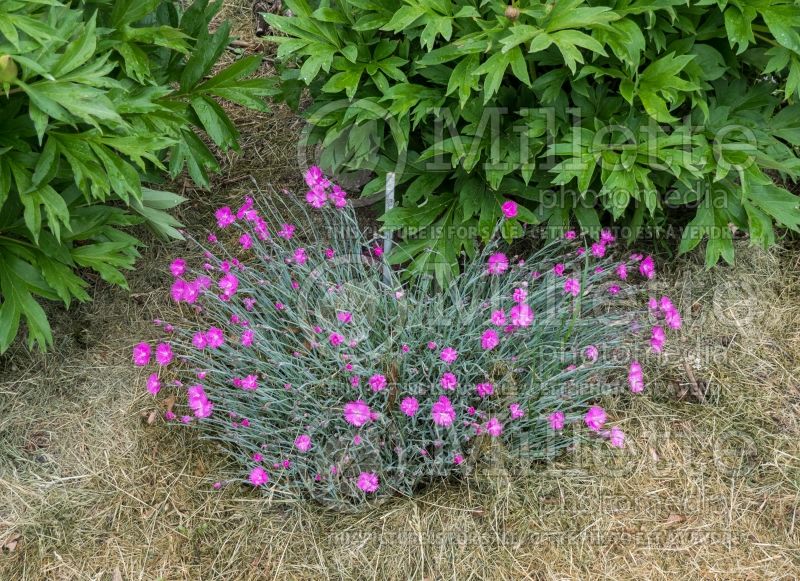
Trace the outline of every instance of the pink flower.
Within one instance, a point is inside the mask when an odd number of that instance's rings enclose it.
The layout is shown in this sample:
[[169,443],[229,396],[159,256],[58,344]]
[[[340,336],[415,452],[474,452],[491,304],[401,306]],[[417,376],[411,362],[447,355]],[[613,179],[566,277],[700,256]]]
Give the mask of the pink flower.
[[372,420],[372,412],[364,400],[355,400],[344,405],[344,416],[346,421],[353,426],[360,427]]
[[565,239],[569,240],[573,240],[577,237],[577,233],[573,230],[568,230],[570,231],[565,232],[564,237]]
[[505,202],[501,206],[501,210],[504,216],[509,219],[514,218],[518,213],[518,208],[516,202],[510,200]]
[[258,386],[257,376],[252,374],[242,379],[241,382],[240,387],[245,390],[252,391],[257,390]]
[[279,236],[287,240],[291,239],[296,229],[295,225],[289,224],[282,224],[281,230],[278,231],[278,236]]
[[307,261],[307,256],[305,248],[301,247],[294,250],[293,258],[296,264],[301,265],[305,264]]
[[491,255],[488,260],[488,273],[492,275],[500,275],[507,271],[509,264],[508,259],[505,254],[498,252]]
[[606,421],[606,414],[603,408],[599,406],[591,406],[585,415],[584,420],[589,429],[596,432],[600,430]]
[[520,303],[513,306],[510,310],[510,317],[512,325],[519,327],[527,327],[531,325],[534,318],[534,314],[530,306],[524,303]]
[[262,467],[258,466],[253,468],[250,472],[249,477],[249,481],[253,486],[258,487],[265,485],[269,482],[269,475]]
[[387,384],[387,380],[385,376],[381,374],[374,374],[369,378],[368,383],[373,392],[378,392],[386,388]]
[[208,343],[206,336],[202,331],[197,331],[199,332],[194,333],[192,339],[192,344],[196,349],[201,350],[205,349]]
[[239,283],[238,278],[233,273],[228,273],[222,277],[218,282],[218,286],[222,292],[222,297],[225,299],[230,299],[237,291]]
[[334,332],[329,335],[329,342],[332,346],[336,347],[344,342],[344,338],[341,334]]
[[502,326],[506,324],[506,317],[505,312],[501,309],[492,312],[491,317],[491,323],[497,326]]
[[654,278],[655,274],[655,269],[654,262],[651,256],[648,256],[642,260],[639,265],[639,270],[642,276],[644,276],[648,279]]
[[666,339],[665,331],[662,327],[658,326],[654,326],[652,329],[652,333],[650,341],[651,348],[657,353],[661,353],[663,349]]
[[327,200],[327,196],[324,188],[319,186],[314,186],[307,192],[305,198],[307,203],[314,208],[317,209],[323,208]]
[[577,297],[580,293],[581,289],[579,280],[576,278],[567,278],[564,285],[564,291],[566,294],[570,294],[574,297]]
[[618,294],[619,293],[621,289],[618,285],[611,285],[608,289],[609,294],[614,295]]
[[593,243],[591,247],[591,252],[594,257],[601,258],[605,256],[606,250],[605,244],[599,242],[597,243]]
[[672,329],[680,329],[682,325],[681,317],[679,313],[675,308],[666,312],[665,313],[665,320],[668,326]]
[[515,288],[513,295],[513,301],[517,303],[521,303],[526,301],[528,295],[527,291],[523,288]]
[[206,332],[206,336],[208,347],[212,349],[217,349],[223,345],[225,340],[223,331],[216,327],[212,327]]
[[157,374],[151,374],[147,380],[147,390],[154,396],[158,394],[161,388],[161,384]]
[[558,263],[554,265],[553,269],[553,273],[557,276],[562,276],[564,273],[565,269],[565,265],[562,263]]
[[499,344],[499,338],[496,332],[492,329],[488,329],[481,335],[481,345],[482,349],[487,350],[491,350]]
[[353,437],[353,444],[356,445],[360,445],[360,444],[362,441],[361,435],[357,434]]
[[208,399],[202,385],[193,385],[187,389],[187,402],[190,408],[193,410],[195,417],[200,418],[208,417],[212,414],[213,405]]
[[618,277],[622,280],[626,280],[628,275],[627,270],[627,266],[625,263],[621,263],[616,267],[615,271]]
[[326,189],[331,183],[326,179],[322,170],[317,166],[310,166],[306,172],[304,177],[307,185],[312,188],[319,186]]
[[603,229],[600,234],[600,242],[604,244],[611,244],[615,241],[615,237],[609,229]]
[[155,357],[157,362],[161,366],[165,366],[169,365],[172,361],[174,356],[171,347],[168,343],[161,343],[157,345]]
[[502,434],[503,428],[502,424],[496,417],[492,417],[487,421],[485,428],[488,434],[492,437],[498,437]]
[[337,319],[341,322],[347,324],[351,322],[352,320],[352,313],[347,311],[342,311],[337,313]]
[[524,416],[524,411],[518,403],[511,403],[509,407],[510,416],[512,420],[518,419]]
[[361,472],[357,481],[357,486],[363,491],[367,493],[373,493],[377,491],[379,487],[379,480],[377,475],[373,472]]
[[229,226],[234,223],[236,218],[230,208],[226,206],[219,209],[215,212],[215,216],[217,220],[218,227],[223,229]]
[[457,383],[457,378],[454,374],[449,372],[445,372],[441,378],[440,383],[443,389],[448,390],[455,390]]
[[312,445],[310,436],[305,434],[297,436],[294,442],[295,447],[302,452],[307,452],[311,449]]
[[326,248],[324,252],[325,258],[329,260],[333,259],[335,255],[335,250],[331,248]]
[[556,431],[560,431],[564,428],[565,420],[565,414],[561,411],[552,412],[548,417],[550,428]]
[[132,356],[134,365],[141,367],[148,365],[150,361],[152,353],[151,347],[147,342],[143,342],[136,345],[133,349],[133,356]]
[[171,274],[175,277],[180,277],[185,273],[186,269],[186,264],[185,260],[181,258],[177,258],[171,262],[170,267]]
[[482,398],[492,395],[494,392],[493,388],[493,384],[487,382],[485,383],[480,383],[476,385],[476,391],[478,395]]
[[432,406],[432,411],[431,413],[434,423],[439,426],[446,427],[451,425],[455,419],[456,415],[455,411],[452,406],[450,400],[445,396],[441,396]]
[[251,237],[248,233],[243,233],[239,238],[239,243],[242,248],[246,250],[252,248],[253,242]]
[[332,190],[330,193],[330,198],[333,203],[335,207],[340,209],[346,206],[346,193],[341,187],[337,185],[333,185]]
[[207,241],[212,244],[216,243],[218,240],[217,236],[213,233],[209,233],[207,236]]
[[377,243],[372,247],[371,251],[375,257],[380,257],[383,255],[384,251],[382,247],[379,243]]
[[459,465],[464,462],[464,457],[460,454],[455,454],[453,458],[453,463],[457,465]]
[[448,364],[452,364],[457,358],[458,354],[456,350],[451,347],[445,347],[441,352],[440,356],[441,360]]
[[584,351],[584,355],[589,361],[593,362],[597,361],[599,356],[599,352],[598,348],[594,345],[588,345]]
[[401,351],[404,353],[408,353],[410,350],[410,346],[407,344],[403,344],[401,347]]
[[241,345],[246,347],[250,347],[253,343],[254,336],[254,332],[251,330],[247,330],[242,333],[241,340]]
[[623,430],[616,426],[611,428],[610,435],[610,442],[613,447],[620,448],[624,448],[624,444],[625,436]]
[[642,369],[640,363],[637,361],[633,361],[630,366],[628,377],[631,392],[636,393],[642,392],[644,388],[643,375]]
[[400,410],[406,415],[410,417],[414,416],[417,412],[419,407],[419,403],[417,399],[413,397],[406,397],[401,401],[400,406]]

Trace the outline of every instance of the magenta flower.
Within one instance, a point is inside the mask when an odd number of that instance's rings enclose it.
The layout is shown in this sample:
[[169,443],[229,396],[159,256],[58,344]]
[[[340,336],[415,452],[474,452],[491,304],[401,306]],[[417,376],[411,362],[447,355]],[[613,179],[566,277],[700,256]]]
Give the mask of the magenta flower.
[[517,303],[521,303],[526,301],[528,295],[527,291],[523,288],[515,288],[513,295],[513,301]]
[[352,320],[352,313],[347,311],[342,311],[337,313],[337,319],[341,322],[347,324],[351,322]]
[[386,388],[387,384],[387,379],[384,375],[380,374],[374,374],[369,378],[368,383],[373,392],[378,392]]
[[518,208],[516,202],[510,200],[505,202],[501,206],[501,210],[505,218],[510,219],[516,217],[518,213]]
[[599,356],[599,352],[598,348],[594,345],[588,345],[584,351],[584,355],[589,361],[593,362],[597,361]]
[[552,413],[548,416],[548,421],[551,429],[555,431],[559,431],[564,428],[565,420],[565,414],[561,411],[557,411]]
[[436,425],[444,427],[450,426],[455,419],[456,415],[455,411],[452,406],[450,400],[445,396],[440,396],[437,402],[432,405],[431,415],[433,420]]
[[618,285],[611,285],[608,289],[609,294],[614,295],[618,294],[619,293],[621,289]]
[[485,383],[480,383],[476,385],[476,391],[479,396],[483,398],[490,396],[494,393],[493,384],[487,382]]
[[591,252],[593,256],[597,258],[601,258],[605,256],[606,250],[606,245],[601,242],[593,243],[591,247]]
[[565,269],[565,265],[562,263],[558,263],[554,265],[553,269],[553,273],[557,276],[562,276],[564,273]]
[[268,474],[262,467],[258,466],[253,468],[250,472],[249,477],[249,481],[253,486],[258,487],[262,486],[268,483],[270,479]]
[[205,349],[208,343],[207,339],[206,334],[200,331],[194,333],[192,339],[192,343],[195,348],[199,350]]
[[174,356],[171,347],[168,343],[161,343],[157,345],[156,350],[155,356],[157,363],[161,366],[165,366],[169,365],[172,361]]
[[171,262],[170,267],[171,274],[175,277],[180,277],[185,273],[186,269],[186,264],[185,260],[181,258],[177,258]]
[[624,448],[624,444],[625,436],[623,430],[616,426],[611,428],[609,438],[610,436],[610,442],[613,447],[620,448]]
[[654,326],[652,329],[652,333],[650,343],[652,350],[657,353],[661,353],[665,344],[666,338],[665,332],[663,328],[659,326]]
[[325,204],[327,200],[327,196],[324,188],[319,186],[314,186],[307,192],[305,198],[307,203],[311,206],[316,209],[321,209]]
[[509,405],[509,411],[511,419],[515,420],[523,417],[525,413],[522,407],[517,403],[513,403]]
[[490,350],[496,347],[499,343],[499,338],[497,332],[492,329],[488,329],[481,335],[481,345],[482,349],[486,350]]
[[196,418],[205,418],[211,415],[213,408],[213,404],[209,401],[205,392],[201,385],[193,385],[187,389],[187,404],[193,411]]
[[440,356],[441,360],[448,364],[452,364],[457,359],[458,355],[457,351],[451,347],[446,347],[441,351]]
[[615,237],[609,229],[603,229],[600,234],[600,242],[604,244],[611,244],[615,241]]
[[419,403],[417,399],[413,397],[406,397],[401,401],[400,405],[400,409],[406,416],[412,417],[416,414],[419,408]]
[[437,343],[433,341],[429,341],[427,344],[427,348],[430,350],[435,350],[437,347]]
[[640,363],[637,361],[633,361],[630,366],[628,377],[631,392],[636,393],[642,392],[644,388],[643,375],[642,369]]
[[218,227],[223,229],[229,226],[234,223],[236,218],[230,208],[226,206],[219,209],[215,212],[215,216],[217,220]]
[[502,326],[506,324],[506,317],[505,312],[501,309],[492,312],[491,317],[491,323],[497,326]]
[[222,293],[222,297],[225,299],[229,299],[234,296],[238,288],[239,282],[237,276],[231,273],[229,273],[220,278],[218,285]]
[[147,342],[142,342],[133,347],[133,356],[132,356],[134,365],[142,367],[148,365],[150,361],[152,353],[151,347]]
[[519,327],[527,327],[531,325],[534,318],[534,314],[530,306],[524,303],[520,303],[513,306],[510,310],[510,317],[512,325]]
[[383,255],[384,251],[382,246],[378,243],[377,243],[372,247],[371,252],[372,252],[374,256],[379,258]]
[[577,233],[573,230],[568,230],[570,231],[565,232],[564,237],[565,239],[569,240],[573,240],[577,237]]
[[354,426],[359,427],[364,425],[373,419],[371,410],[363,400],[356,400],[346,403],[343,411],[346,422]]
[[256,390],[258,387],[257,375],[252,374],[248,375],[242,379],[240,385],[241,389],[252,391]]
[[651,256],[648,256],[642,260],[639,265],[639,270],[642,276],[644,276],[648,279],[654,278],[655,274],[655,269],[654,262]]
[[242,333],[241,340],[241,346],[248,347],[252,346],[254,338],[254,331],[250,330],[247,330]]
[[496,417],[492,417],[487,421],[485,428],[488,434],[492,437],[499,437],[502,433],[503,429],[503,425]]
[[242,248],[246,250],[250,249],[253,245],[253,241],[250,235],[244,232],[239,238],[239,243]]
[[576,278],[567,278],[564,284],[564,291],[566,294],[570,294],[574,297],[576,297],[580,294],[581,288],[579,280]]
[[464,462],[464,457],[460,454],[455,454],[453,458],[453,462],[455,465],[459,465]]
[[282,224],[281,230],[278,231],[278,236],[288,240],[292,238],[296,229],[295,225],[289,224]]
[[335,250],[332,248],[326,248],[324,252],[325,258],[329,260],[333,259],[335,255]]
[[225,339],[224,334],[222,330],[216,327],[212,327],[206,332],[206,336],[208,347],[212,349],[216,349],[220,347],[224,344]]
[[457,383],[457,378],[454,374],[449,372],[445,372],[441,378],[440,383],[443,389],[448,390],[455,390]]
[[666,312],[665,315],[665,320],[668,326],[672,329],[680,329],[682,325],[681,317],[679,313],[675,308],[671,310]]
[[487,270],[490,275],[500,275],[507,271],[509,264],[507,256],[500,252],[498,252],[493,254],[489,257]]
[[344,338],[341,334],[334,332],[329,335],[329,342],[332,346],[336,347],[344,342]]
[[157,374],[151,374],[147,380],[147,390],[154,396],[158,394],[161,388],[161,384]]
[[596,432],[602,428],[606,420],[606,414],[603,408],[599,406],[591,406],[585,415],[584,420],[589,429]]
[[298,436],[294,441],[295,447],[302,452],[307,452],[311,449],[312,445],[311,438],[309,435],[303,434]]
[[627,269],[627,265],[625,263],[621,263],[616,267],[615,271],[618,277],[622,280],[626,280],[628,275]]
[[379,480],[377,475],[373,472],[361,472],[357,481],[357,486],[363,491],[367,493],[373,493],[377,491],[379,487]]

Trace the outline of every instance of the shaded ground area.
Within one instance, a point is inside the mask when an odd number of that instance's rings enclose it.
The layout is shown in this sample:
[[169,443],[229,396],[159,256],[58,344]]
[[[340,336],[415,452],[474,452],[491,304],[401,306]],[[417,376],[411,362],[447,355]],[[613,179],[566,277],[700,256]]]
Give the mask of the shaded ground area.
[[[736,267],[706,272],[695,255],[675,262],[653,285],[653,294],[670,293],[685,317],[685,328],[661,360],[648,362],[650,382],[644,396],[604,401],[630,437],[624,452],[602,447],[580,449],[553,464],[522,468],[499,453],[497,462],[462,482],[440,482],[414,499],[397,499],[360,514],[334,514],[311,504],[270,504],[255,492],[234,486],[218,492],[210,487],[226,469],[222,455],[191,432],[167,428],[159,418],[149,422],[158,405],[144,390],[144,374],[130,366],[130,349],[139,337],[150,335],[150,320],[175,316],[165,292],[169,259],[186,253],[186,244],[151,242],[130,281],[132,295],[97,282],[93,302],[66,312],[53,308],[56,347],[47,356],[13,349],[0,360],[0,579],[66,579],[461,578],[715,578],[724,579],[795,578],[800,575],[800,257],[798,249],[755,250],[739,242]],[[284,110],[267,114],[237,113],[242,134],[243,155],[229,157],[212,193],[186,190],[193,200],[180,210],[189,227],[207,225],[213,208],[251,190],[251,173],[262,187],[296,188],[300,179],[294,147],[301,125]],[[244,28],[251,22],[245,1],[229,3],[228,13]]]

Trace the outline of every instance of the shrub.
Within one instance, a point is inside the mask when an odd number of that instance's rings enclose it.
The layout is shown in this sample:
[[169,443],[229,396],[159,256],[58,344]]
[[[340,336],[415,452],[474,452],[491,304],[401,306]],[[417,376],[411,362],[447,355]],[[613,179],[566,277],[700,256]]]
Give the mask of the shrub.
[[89,299],[81,270],[90,269],[112,284],[127,286],[122,271],[133,267],[139,242],[123,228],[144,221],[164,236],[180,237],[178,222],[166,212],[184,200],[180,196],[145,186],[157,182],[159,170],[168,170],[173,177],[186,168],[195,183],[208,186],[208,173],[219,166],[201,138],[203,132],[221,149],[236,148],[237,132],[215,99],[220,98],[263,110],[262,96],[269,92],[269,82],[244,79],[259,67],[260,57],[245,57],[208,77],[229,41],[229,26],[226,22],[211,34],[207,26],[220,5],[198,0],[183,13],[168,0],[86,0],[67,2],[0,0],[0,167],[0,354],[7,349],[17,334],[22,319],[27,323],[29,346],[47,347],[53,337],[39,299],[70,301]]
[[[216,212],[221,231],[208,234],[203,264],[191,270],[182,258],[172,262],[172,298],[188,308],[181,323],[156,322],[168,335],[159,343],[142,342],[132,350],[135,365],[148,366],[154,353],[159,369],[146,380],[151,394],[179,387],[179,404],[167,411],[166,419],[194,426],[233,456],[244,479],[278,497],[302,493],[339,508],[354,505],[373,495],[410,494],[430,479],[466,469],[479,454],[481,439],[498,439],[522,459],[545,459],[584,437],[605,438],[622,448],[624,435],[618,426],[609,428],[603,408],[592,404],[600,395],[620,391],[620,376],[628,375],[630,390],[641,393],[644,383],[635,348],[649,337],[642,331],[649,315],[638,308],[636,280],[654,277],[652,259],[635,255],[619,263],[610,257],[613,238],[607,230],[589,250],[579,247],[575,232],[549,244],[526,260],[506,254],[495,240],[444,289],[432,293],[426,280],[404,289],[396,272],[386,269],[379,244],[363,236],[342,191],[311,168],[307,201],[320,210],[307,213],[288,200],[284,209],[259,211],[250,197],[237,212],[226,207]],[[651,315],[678,329],[681,318],[667,297],[651,304]],[[655,323],[650,340],[651,349],[661,352],[665,340],[664,323]],[[506,214],[512,217],[516,208],[506,205]]]
[[[336,172],[371,168],[379,175],[365,187],[364,195],[381,191],[386,171],[397,171],[403,204],[384,217],[387,228],[413,231],[397,250],[397,260],[413,259],[412,272],[430,270],[425,249],[434,247],[455,271],[460,251],[474,252],[474,238],[488,239],[505,200],[521,201],[526,210],[504,225],[503,234],[509,240],[521,236],[521,223],[547,223],[554,238],[575,223],[596,237],[603,223],[614,223],[629,242],[641,236],[662,238],[684,225],[679,251],[686,252],[706,240],[706,263],[733,262],[732,227],[748,232],[753,242],[767,247],[775,241],[774,223],[797,231],[800,225],[797,197],[773,182],[773,175],[797,179],[800,106],[791,104],[800,93],[800,15],[793,0],[742,1],[738,0],[552,0],[545,2],[480,2],[476,0],[325,1],[286,0],[294,16],[268,15],[283,66],[283,99],[295,104],[306,86],[315,102],[305,112],[310,125],[309,142],[325,145],[321,165]],[[450,271],[439,268],[440,279]]]

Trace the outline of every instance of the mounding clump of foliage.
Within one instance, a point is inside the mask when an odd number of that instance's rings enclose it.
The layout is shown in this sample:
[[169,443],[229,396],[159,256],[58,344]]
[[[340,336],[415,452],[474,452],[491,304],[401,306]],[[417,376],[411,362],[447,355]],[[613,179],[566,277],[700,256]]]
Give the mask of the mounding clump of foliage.
[[370,168],[379,174],[363,193],[380,192],[385,172],[397,170],[403,205],[385,215],[386,227],[416,231],[397,249],[399,260],[413,259],[412,272],[430,270],[427,248],[434,247],[451,268],[437,271],[440,278],[456,270],[460,251],[475,255],[475,237],[488,239],[505,199],[521,202],[526,209],[502,228],[507,240],[521,236],[521,223],[547,223],[555,237],[575,222],[596,237],[603,223],[614,223],[629,241],[645,235],[661,239],[673,227],[684,227],[679,251],[688,251],[706,239],[706,263],[733,262],[732,227],[748,232],[753,242],[767,247],[775,241],[774,224],[800,230],[799,198],[773,183],[772,175],[795,181],[800,171],[800,104],[800,13],[794,0],[560,0],[511,2],[468,0],[333,0],[322,2],[286,0],[293,16],[267,15],[282,62],[283,99],[295,104],[306,87],[315,101],[305,112],[312,128],[309,140],[326,146],[321,165],[334,172]]
[[[584,437],[607,439],[613,447],[625,445],[622,429],[608,425],[605,410],[594,404],[599,396],[623,389],[625,375],[634,394],[645,389],[638,355],[646,342],[653,351],[662,351],[667,327],[680,328],[680,316],[668,298],[651,299],[649,309],[638,308],[639,284],[655,275],[652,258],[634,254],[621,262],[611,258],[612,233],[603,230],[600,241],[584,248],[574,230],[525,259],[504,253],[495,239],[444,288],[432,293],[426,280],[404,289],[399,274],[387,268],[380,245],[362,235],[344,192],[313,167],[308,173],[310,214],[296,202],[262,213],[248,197],[238,211],[225,207],[217,210],[218,231],[207,234],[203,263],[191,269],[182,258],[171,263],[173,299],[186,308],[181,324],[155,321],[167,336],[159,342],[141,342],[133,348],[133,363],[144,368],[154,358],[159,368],[146,379],[149,393],[178,390],[164,417],[169,421],[196,426],[204,436],[220,443],[241,467],[242,479],[278,498],[304,494],[336,507],[353,506],[370,497],[413,493],[422,483],[466,469],[479,458],[483,440],[496,438],[521,459],[545,459]],[[519,210],[513,201],[503,206],[503,223]]]
[[39,298],[69,302],[89,299],[80,269],[94,269],[105,281],[126,287],[123,270],[133,268],[139,242],[123,228],[144,221],[164,236],[180,237],[179,224],[167,211],[184,201],[182,197],[145,186],[156,181],[160,169],[175,176],[186,168],[195,183],[208,186],[208,172],[218,169],[217,161],[200,136],[204,133],[221,149],[237,148],[237,131],[215,99],[221,98],[257,109],[264,109],[263,96],[270,92],[269,81],[245,78],[259,67],[260,57],[245,57],[209,76],[229,41],[229,26],[226,22],[211,34],[208,23],[222,4],[198,0],[182,13],[171,0],[80,0],[71,2],[0,0],[0,354],[7,349],[25,320],[29,346],[47,347],[53,336]]

